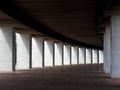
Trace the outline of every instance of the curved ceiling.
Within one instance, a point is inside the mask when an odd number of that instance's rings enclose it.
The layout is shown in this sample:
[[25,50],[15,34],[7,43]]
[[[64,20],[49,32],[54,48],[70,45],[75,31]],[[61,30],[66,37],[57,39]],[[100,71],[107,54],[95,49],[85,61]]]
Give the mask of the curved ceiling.
[[[58,38],[58,36],[60,40],[73,43],[79,45],[87,47],[96,48],[102,48],[102,44],[96,31],[96,11],[98,3],[99,0],[3,0],[5,1],[0,1],[1,2],[2,2],[0,6],[2,11],[8,14],[14,18],[17,19],[23,23],[30,26],[35,29],[43,33],[43,34],[45,33],[55,38]],[[53,33],[50,33],[51,32]]]

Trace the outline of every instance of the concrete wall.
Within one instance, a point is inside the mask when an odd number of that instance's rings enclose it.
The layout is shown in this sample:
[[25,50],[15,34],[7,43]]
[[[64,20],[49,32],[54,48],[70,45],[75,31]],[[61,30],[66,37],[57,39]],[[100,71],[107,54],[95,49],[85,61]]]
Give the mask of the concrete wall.
[[45,40],[44,43],[44,66],[53,66],[53,45],[54,47],[53,41],[49,40]]
[[42,38],[38,36],[34,36],[33,38],[32,36],[32,68],[35,68],[42,67],[43,61],[43,38]]
[[84,48],[79,48],[79,64],[84,64],[85,62],[85,52]]
[[91,62],[91,52],[92,54],[91,49],[86,49],[86,64],[90,64]]
[[13,56],[12,58],[13,50],[13,27],[9,25],[4,26],[6,25],[0,25],[0,71],[12,71],[12,64]]
[[30,55],[29,57],[30,51],[30,34],[23,32],[25,33],[16,33],[16,55],[17,53],[16,60],[16,70],[21,69],[29,69],[30,63],[30,57],[29,59]]
[[71,47],[71,64],[77,64],[77,47]]
[[55,65],[62,65],[62,44],[60,43],[55,43]]
[[63,48],[64,55],[63,56],[63,64],[66,65],[70,65],[70,45],[64,45]]

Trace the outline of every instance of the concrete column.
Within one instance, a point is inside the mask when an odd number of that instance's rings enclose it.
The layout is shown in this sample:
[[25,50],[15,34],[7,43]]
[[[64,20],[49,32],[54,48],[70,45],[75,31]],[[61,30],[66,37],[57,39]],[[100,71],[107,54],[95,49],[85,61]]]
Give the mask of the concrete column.
[[58,65],[62,65],[62,43],[55,43],[55,65],[57,66]]
[[99,65],[99,50],[97,50],[97,62]]
[[13,31],[13,27],[10,25],[0,25],[0,71],[12,71],[13,70],[12,66],[13,68],[13,60],[12,62],[13,58],[13,50],[14,52],[13,47],[14,47],[13,44],[14,41],[13,38],[14,40],[13,35],[14,37],[13,33],[14,35]]
[[106,61],[105,63],[106,57],[106,31],[104,34],[104,54],[103,67],[104,72],[105,71],[106,65]]
[[93,49],[91,49],[91,65],[93,62]]
[[70,45],[70,66],[72,63],[72,47]]
[[101,50],[99,50],[99,63],[103,63],[103,51]]
[[64,45],[62,43],[62,67],[64,64]]
[[42,65],[43,61],[43,38],[38,36],[33,36],[32,39],[32,68],[38,68],[44,66]]
[[70,56],[71,58],[70,53],[70,45],[64,45],[63,48],[64,55],[63,56],[64,60],[63,58],[64,65],[70,65]]
[[111,77],[114,78],[120,78],[120,59],[119,61],[120,57],[120,16],[112,16],[111,19],[111,26],[112,24],[111,28],[112,26],[111,31]]
[[84,48],[84,62],[86,65],[86,48]]
[[77,64],[79,64],[79,48],[77,46]]
[[85,64],[85,52],[84,48],[79,48],[79,64]]
[[45,40],[44,43],[44,66],[53,66],[53,56],[54,58],[53,53],[54,42],[51,40]]
[[93,55],[92,53],[93,60],[92,61],[93,64],[97,64],[97,58],[98,60],[97,55],[97,50],[93,49],[92,51]]
[[77,47],[71,47],[71,64],[77,64]]
[[17,52],[16,61],[16,70],[21,69],[29,69],[30,65],[30,35],[31,34],[27,33],[21,31],[21,33],[19,32],[20,33],[16,33],[16,54]]
[[105,36],[105,49],[104,47],[105,51],[105,56],[104,65],[105,73],[110,73],[111,62],[110,58],[111,60],[111,49],[110,51],[111,47],[111,41],[110,40],[111,36],[110,25],[106,25]]
[[86,64],[91,64],[91,49],[86,49]]

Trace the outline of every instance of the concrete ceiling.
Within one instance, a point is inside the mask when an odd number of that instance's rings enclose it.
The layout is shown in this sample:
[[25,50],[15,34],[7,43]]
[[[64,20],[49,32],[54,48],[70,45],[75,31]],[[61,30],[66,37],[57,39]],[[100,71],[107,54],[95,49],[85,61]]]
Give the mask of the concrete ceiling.
[[[16,10],[16,15],[19,15],[19,22],[21,18],[23,20],[25,20],[25,18],[27,23],[27,19],[32,25],[33,19],[37,22],[37,23],[33,23],[35,24],[39,27],[41,23],[43,25],[49,29],[50,29],[48,32],[43,30],[40,31],[43,32],[47,32],[48,36],[50,32],[55,32],[54,35],[52,35],[50,36],[57,37],[57,35],[61,35],[62,40],[66,39],[65,42],[68,38],[68,42],[70,40],[73,42],[81,42],[86,46],[88,45],[92,47],[93,49],[94,47],[98,48],[102,47],[102,42],[101,42],[98,34],[96,28],[97,19],[99,19],[96,15],[97,12],[101,12],[98,7],[100,4],[101,3],[98,2],[102,1],[102,0],[3,0],[6,1],[12,1],[12,3],[8,2],[9,3],[5,3],[9,6],[8,7],[2,6],[2,10],[4,13],[4,11],[8,13],[11,11],[7,10],[8,9],[10,8],[12,13],[10,15],[11,17],[13,14],[13,18],[16,18],[17,20],[17,16],[14,16]],[[13,4],[18,8],[15,8],[15,9],[10,6],[9,5],[9,4]],[[26,18],[22,16],[24,15],[31,17],[30,19],[26,17]],[[3,7],[7,8],[5,11],[3,8]],[[110,1],[108,0],[103,0],[103,1]],[[103,5],[105,8],[106,4],[105,3],[105,6]],[[23,15],[21,13],[22,10]],[[12,12],[12,8],[13,10],[13,12]],[[3,5],[2,3],[1,5]],[[17,11],[18,9],[18,13]],[[31,21],[29,20],[31,19]],[[63,37],[65,38],[62,38]]]
[[59,33],[70,38],[80,41],[95,45],[100,45],[100,42],[98,37],[97,36],[95,28],[95,12],[96,4],[97,4],[96,0],[61,0],[14,0],[18,6],[22,7],[22,9],[24,9],[26,13],[30,15],[36,20],[39,22],[41,22],[45,25],[50,28],[54,31]]

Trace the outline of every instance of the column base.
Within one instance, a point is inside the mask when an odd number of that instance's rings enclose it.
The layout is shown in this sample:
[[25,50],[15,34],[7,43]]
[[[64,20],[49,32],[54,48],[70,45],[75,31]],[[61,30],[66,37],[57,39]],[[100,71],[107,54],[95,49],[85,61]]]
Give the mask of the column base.
[[120,78],[120,74],[111,74],[111,78]]

